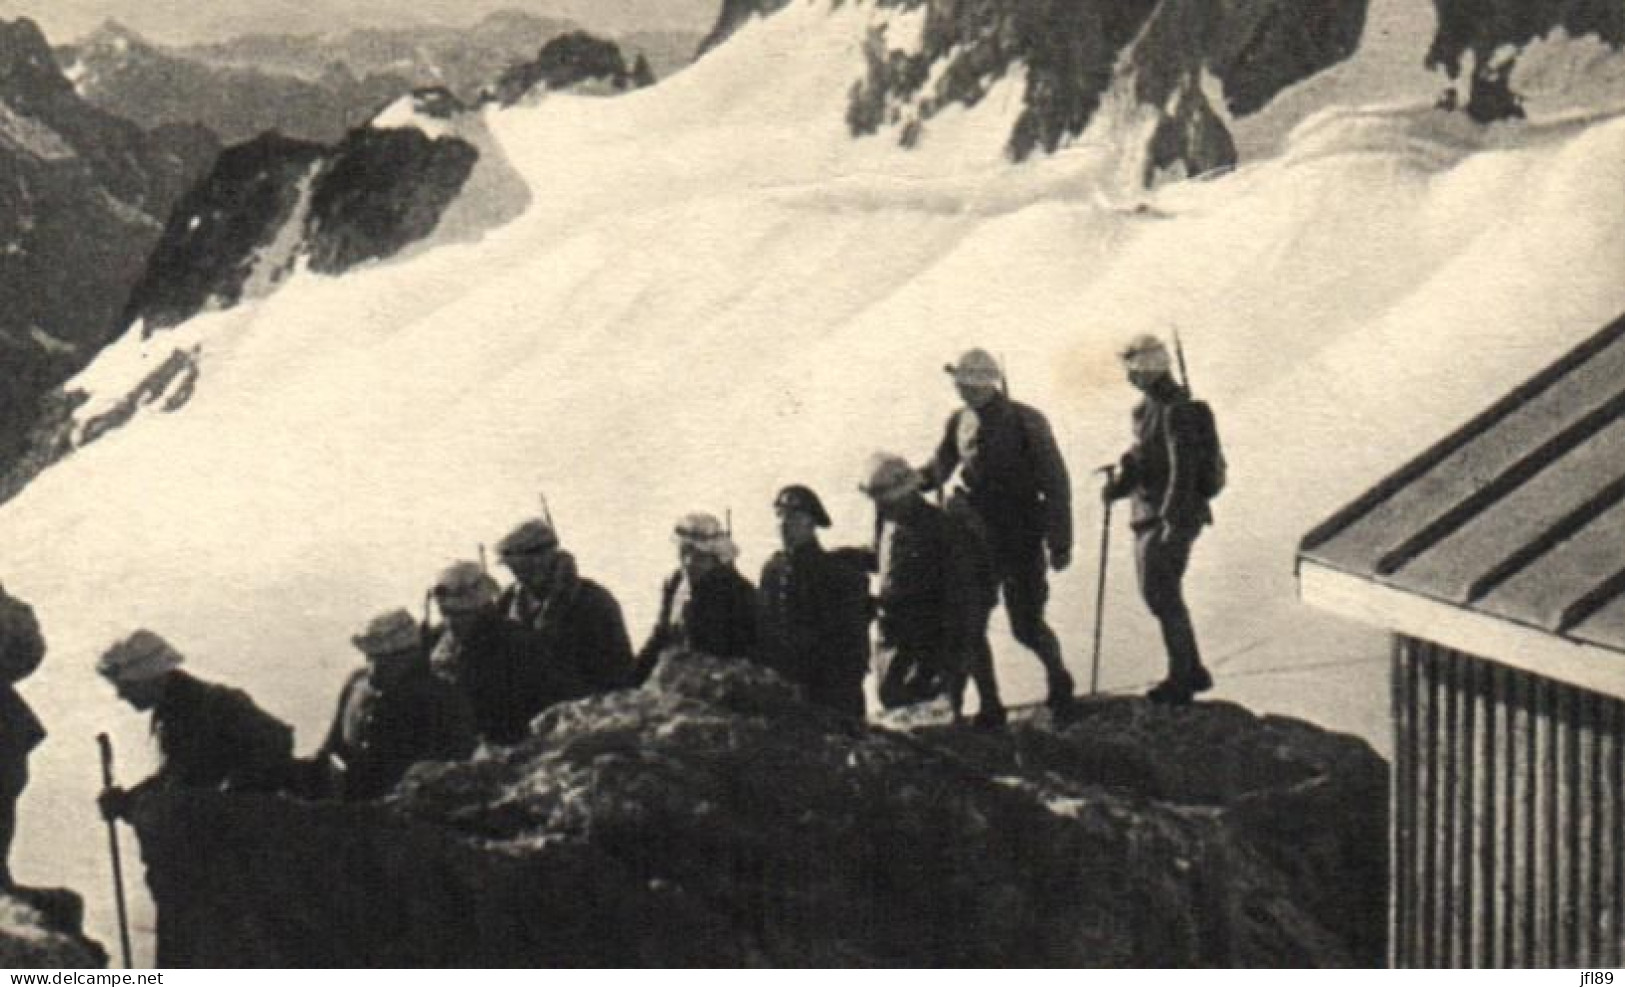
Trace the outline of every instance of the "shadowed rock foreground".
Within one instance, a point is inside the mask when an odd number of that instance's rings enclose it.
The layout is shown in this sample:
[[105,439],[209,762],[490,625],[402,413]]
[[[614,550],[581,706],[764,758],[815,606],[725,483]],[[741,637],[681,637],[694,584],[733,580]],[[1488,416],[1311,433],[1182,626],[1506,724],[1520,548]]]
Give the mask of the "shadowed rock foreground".
[[0,969],[85,969],[105,967],[108,956],[100,945],[86,938],[83,933],[83,901],[75,893],[57,889],[20,889],[0,894]]
[[950,727],[929,709],[883,729],[850,727],[800,702],[790,685],[759,669],[693,656],[667,661],[647,687],[555,708],[538,719],[532,740],[467,764],[423,766],[385,803],[347,806],[199,793],[148,796],[134,814],[161,914],[162,963],[180,966],[684,965],[1315,966],[1382,963],[1386,864],[1386,765],[1361,741],[1215,702],[1175,711],[1120,697],[1087,702],[1076,722],[1059,729],[1044,712],[1022,713],[1005,733]]

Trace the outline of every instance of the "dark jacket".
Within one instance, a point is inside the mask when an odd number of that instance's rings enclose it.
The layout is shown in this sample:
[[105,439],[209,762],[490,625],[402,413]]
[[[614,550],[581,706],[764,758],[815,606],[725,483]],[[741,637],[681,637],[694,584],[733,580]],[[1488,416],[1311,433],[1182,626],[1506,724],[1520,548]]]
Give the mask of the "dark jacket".
[[1168,376],[1157,379],[1133,413],[1134,444],[1122,455],[1118,472],[1107,493],[1114,499],[1132,495],[1131,527],[1142,531],[1165,522],[1175,529],[1189,530],[1212,523],[1211,507],[1198,490],[1196,465],[1201,457],[1201,435],[1186,391]]
[[316,757],[317,764],[325,766],[336,783],[330,786],[330,793],[352,801],[378,798],[391,790],[415,763],[436,760],[457,760],[468,756],[476,745],[473,716],[460,690],[422,666],[385,690],[374,684],[369,667],[356,670],[343,686],[332,725]]
[[157,738],[161,765],[149,784],[251,791],[275,790],[285,782],[291,765],[293,732],[290,726],[260,709],[246,693],[234,688],[201,681],[179,670],[170,672],[161,698],[152,710],[152,729]]
[[1039,537],[1048,544],[1052,554],[1069,555],[1073,540],[1069,474],[1045,416],[1035,409],[997,394],[982,409],[960,408],[950,416],[935,455],[921,470],[927,490],[946,484],[959,468],[967,496],[988,527],[990,537],[1001,543],[1036,543]]
[[662,653],[674,647],[722,658],[755,658],[758,638],[755,592],[750,583],[732,565],[720,565],[692,587],[685,604],[679,606],[677,598],[686,581],[680,568],[663,583],[661,609],[656,626],[637,657],[638,681],[645,681]]
[[37,620],[30,606],[0,589],[0,771],[25,764],[29,753],[47,736],[43,725],[15,688],[15,684],[33,672],[42,661],[46,648]]
[[816,541],[795,549],[776,552],[764,566],[758,588],[760,651],[763,662],[787,678],[811,689],[831,679],[862,680],[869,666],[868,628],[869,616],[868,581],[865,573],[824,550]]
[[908,637],[940,651],[943,660],[951,664],[966,660],[966,651],[984,630],[996,589],[986,533],[977,514],[954,503],[947,512],[916,496],[901,519],[880,525],[877,550],[880,616],[883,636],[898,640]]
[[544,709],[556,703],[582,697],[591,691],[574,668],[563,662],[545,660],[535,632],[503,618],[494,610],[481,613],[465,635],[458,637],[442,626],[431,646],[431,670],[460,689],[469,702],[478,736],[492,743],[510,745],[526,737],[530,721]]
[[0,684],[0,772],[6,767],[25,762],[29,754],[46,736],[45,728],[12,684]]
[[509,587],[498,600],[498,613],[536,634],[529,639],[544,661],[560,669],[559,676],[577,679],[590,694],[627,686],[632,674],[632,649],[619,604],[608,590],[591,580],[579,576],[570,554],[560,552],[560,565],[543,598],[539,599],[519,583]]

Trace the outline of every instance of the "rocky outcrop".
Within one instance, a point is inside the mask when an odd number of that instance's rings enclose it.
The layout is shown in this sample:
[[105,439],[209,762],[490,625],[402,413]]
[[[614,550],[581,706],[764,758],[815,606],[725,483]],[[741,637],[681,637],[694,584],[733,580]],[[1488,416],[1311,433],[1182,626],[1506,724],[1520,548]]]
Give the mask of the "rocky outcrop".
[[647,687],[557,707],[537,719],[531,740],[461,765],[422,765],[382,804],[334,805],[209,793],[149,794],[134,816],[159,911],[166,965],[465,966],[511,965],[1266,966],[1375,965],[1382,961],[1386,767],[1364,743],[1218,702],[1175,711],[1128,699],[1091,700],[1068,726],[1026,712],[1004,733],[977,733],[928,714],[883,730],[850,725],[801,702],[792,688],[764,670],[690,655],[665,661]]
[[711,31],[700,43],[696,57],[702,56],[727,40],[741,27],[754,17],[765,16],[774,13],[788,5],[789,0],[724,0],[717,20]]
[[223,151],[209,176],[181,200],[151,256],[146,269],[132,291],[121,321],[124,327],[144,318],[150,331],[177,324],[207,307],[228,307],[240,301],[246,284],[266,258],[261,251],[294,216],[300,204],[301,184],[312,176],[327,149],[319,144],[269,134]]
[[575,31],[550,40],[539,51],[533,60],[510,66],[487,95],[489,99],[506,106],[512,105],[539,87],[549,91],[575,88],[592,82],[617,92],[653,84],[654,76],[646,59],[641,54],[629,65],[617,43],[596,37],[583,31]]
[[1427,67],[1441,69],[1454,80],[1467,68],[1469,86],[1467,99],[1462,103],[1452,98],[1448,105],[1462,109],[1480,123],[1522,117],[1521,100],[1509,83],[1520,49],[1561,29],[1570,38],[1593,36],[1616,50],[1625,45],[1625,5],[1591,0],[1433,0],[1437,15],[1437,31],[1426,57]]
[[[214,171],[178,205],[123,316],[124,328],[143,319],[149,332],[182,322],[208,307],[224,308],[238,303],[252,284],[274,285],[303,258],[315,272],[337,274],[367,260],[386,258],[429,234],[474,167],[479,152],[470,144],[453,136],[433,136],[411,127],[379,129],[358,128],[336,145],[326,146],[270,134],[223,152]],[[446,93],[427,91],[420,101],[435,115],[456,115],[460,105]]]
[[87,364],[113,336],[121,310],[175,202],[210,165],[219,146],[202,128],[176,127],[149,132],[84,102],[57,67],[43,33],[31,21],[0,22],[0,294],[7,302],[0,314],[0,464],[16,460],[44,395]]
[[314,183],[306,226],[310,268],[319,273],[338,274],[366,261],[389,257],[432,232],[442,215],[470,175],[480,154],[470,143],[453,137],[433,137],[413,128],[379,130],[369,128],[356,131],[324,167]]
[[1145,133],[1148,174],[1179,164],[1192,175],[1235,163],[1235,148],[1203,84],[1209,78],[1222,87],[1224,109],[1233,116],[1257,112],[1283,89],[1345,59],[1355,51],[1364,26],[1366,0],[1257,0],[1219,5],[1208,0],[971,0],[955,4],[928,3],[923,0],[876,0],[880,7],[923,12],[924,24],[918,38],[892,37],[889,25],[873,27],[866,45],[867,74],[853,89],[847,121],[855,135],[895,128],[905,146],[918,141],[934,115],[950,105],[975,106],[998,80],[1019,69],[1025,70],[1024,105],[1008,141],[1009,156],[1019,161],[1036,152],[1052,152],[1088,127],[1108,95],[1154,120]]
[[83,935],[83,901],[75,894],[66,890],[19,888],[0,895],[0,969],[87,969],[105,967],[108,956],[99,944]]

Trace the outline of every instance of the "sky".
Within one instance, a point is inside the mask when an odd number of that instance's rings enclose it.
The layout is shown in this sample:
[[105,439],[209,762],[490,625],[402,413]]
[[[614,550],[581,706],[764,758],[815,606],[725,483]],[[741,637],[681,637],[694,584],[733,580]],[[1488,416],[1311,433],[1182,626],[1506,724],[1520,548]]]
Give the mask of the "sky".
[[0,0],[0,18],[27,16],[39,23],[53,43],[65,43],[113,18],[155,41],[184,43],[266,31],[304,33],[340,30],[348,27],[420,23],[465,24],[492,12],[508,9],[570,17],[590,27],[606,30],[679,27],[694,30],[708,30],[720,8],[720,0],[208,0],[207,4],[193,0]]

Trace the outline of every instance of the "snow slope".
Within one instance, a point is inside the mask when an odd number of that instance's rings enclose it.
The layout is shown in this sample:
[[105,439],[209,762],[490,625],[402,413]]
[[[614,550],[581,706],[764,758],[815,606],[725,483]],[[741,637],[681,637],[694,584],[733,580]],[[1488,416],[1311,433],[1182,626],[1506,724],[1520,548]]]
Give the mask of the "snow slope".
[[[297,272],[279,292],[143,341],[138,327],[79,382],[113,391],[181,345],[200,347],[200,377],[192,400],[175,414],[148,413],[54,467],[0,511],[6,587],[36,604],[52,645],[50,661],[24,688],[54,733],[36,757],[16,858],[21,879],[102,887],[93,733],[111,727],[131,779],[150,764],[143,724],[89,670],[106,643],[138,624],[170,636],[203,675],[237,683],[297,727],[302,751],[318,742],[342,676],[358,662],[347,636],[377,609],[417,603],[437,568],[497,539],[545,493],[582,568],[619,594],[635,639],[653,623],[676,515],[731,507],[751,576],[774,546],[771,495],[786,481],[814,484],[837,520],[830,543],[863,541],[871,514],[855,487],[861,462],[877,447],[925,457],[955,399],[939,367],[973,343],[1005,355],[1016,396],[1047,410],[1074,472],[1079,562],[1055,580],[1051,611],[1074,671],[1086,682],[1100,511],[1088,471],[1121,451],[1133,398],[1110,354],[1135,332],[1181,327],[1198,389],[1218,408],[1233,477],[1194,561],[1189,592],[1220,696],[1386,741],[1385,652],[1380,636],[1302,609],[1293,599],[1293,546],[1311,524],[1625,308],[1625,121],[1614,117],[1483,130],[1423,108],[1328,108],[1297,125],[1280,156],[1213,181],[1173,185],[1132,201],[1102,182],[1116,163],[1099,141],[1015,168],[1000,157],[1021,83],[1007,78],[975,112],[941,116],[918,150],[846,136],[843,114],[870,8],[799,1],[661,85],[611,100],[561,96],[487,115],[486,168],[523,178],[532,198],[517,220],[332,279]],[[1133,688],[1160,676],[1160,643],[1134,596],[1126,526],[1113,532],[1103,686]],[[999,615],[994,646],[1011,700],[1041,695],[1039,664],[1014,646]],[[93,899],[91,924],[111,926]]]

